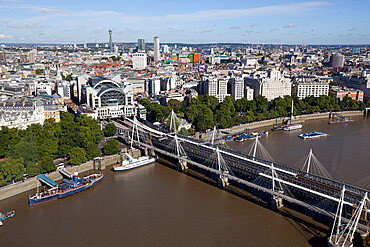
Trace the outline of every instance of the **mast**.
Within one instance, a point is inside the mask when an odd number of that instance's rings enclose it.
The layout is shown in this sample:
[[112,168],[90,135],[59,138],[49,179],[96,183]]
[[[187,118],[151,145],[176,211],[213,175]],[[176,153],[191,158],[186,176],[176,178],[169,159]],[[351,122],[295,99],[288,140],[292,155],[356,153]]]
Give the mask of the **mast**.
[[290,119],[290,123],[291,125],[293,114],[293,104],[294,106],[293,102],[294,103],[292,98],[291,107],[291,112]]

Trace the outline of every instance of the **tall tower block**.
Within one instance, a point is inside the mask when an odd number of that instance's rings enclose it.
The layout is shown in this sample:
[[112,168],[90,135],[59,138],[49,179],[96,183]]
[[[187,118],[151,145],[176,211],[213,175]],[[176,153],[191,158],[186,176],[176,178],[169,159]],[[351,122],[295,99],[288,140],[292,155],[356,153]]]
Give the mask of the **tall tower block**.
[[109,30],[109,43],[110,53],[113,53],[113,49],[112,34],[112,30]]
[[160,37],[156,36],[154,38],[154,61],[156,62],[160,60],[160,52],[159,47],[160,49],[159,45],[160,47],[159,42],[159,38]]

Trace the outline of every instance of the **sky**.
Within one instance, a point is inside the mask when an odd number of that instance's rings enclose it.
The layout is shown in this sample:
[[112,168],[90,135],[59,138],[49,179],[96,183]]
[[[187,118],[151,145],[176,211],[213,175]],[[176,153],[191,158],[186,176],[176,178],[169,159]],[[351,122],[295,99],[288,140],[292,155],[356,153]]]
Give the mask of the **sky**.
[[108,29],[113,30],[113,42],[136,42],[141,37],[151,44],[154,36],[159,36],[162,43],[236,43],[271,44],[370,44],[370,0],[364,0],[291,1],[281,0],[188,0],[184,1],[144,0],[133,1],[121,0],[102,1],[92,0],[52,0],[0,0],[0,43],[60,43],[64,44],[104,42],[108,42]]

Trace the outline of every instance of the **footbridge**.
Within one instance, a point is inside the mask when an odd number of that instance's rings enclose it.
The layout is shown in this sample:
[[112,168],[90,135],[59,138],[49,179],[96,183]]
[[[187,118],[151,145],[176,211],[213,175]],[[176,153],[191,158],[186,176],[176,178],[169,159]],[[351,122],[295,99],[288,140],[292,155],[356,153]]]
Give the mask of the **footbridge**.
[[[118,121],[118,132],[125,141],[131,145],[147,148],[178,161],[179,170],[186,170],[188,165],[193,166],[209,172],[217,179],[219,186],[224,187],[230,183],[243,185],[254,190],[270,195],[273,206],[277,208],[281,207],[284,201],[294,204],[333,218],[338,218],[339,211],[335,212],[335,208],[342,208],[338,229],[346,225],[356,226],[355,230],[370,231],[368,217],[370,213],[370,207],[363,207],[359,213],[358,210],[362,202],[370,204],[367,196],[369,192],[368,190],[305,171],[300,170],[281,164],[258,158],[244,153],[176,134],[161,130],[155,126],[150,126],[137,120],[126,119]],[[347,228],[346,234],[350,234]]]

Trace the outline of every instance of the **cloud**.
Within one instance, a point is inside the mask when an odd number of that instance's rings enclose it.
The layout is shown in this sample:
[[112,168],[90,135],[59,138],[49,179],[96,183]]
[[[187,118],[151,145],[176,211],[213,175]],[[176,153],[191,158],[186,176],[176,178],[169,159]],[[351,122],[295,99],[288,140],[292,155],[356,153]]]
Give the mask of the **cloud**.
[[0,2],[13,2],[20,3],[25,1],[15,0],[0,0]]
[[97,27],[96,29],[92,30],[92,32],[97,33],[103,33],[103,31],[104,31],[102,27]]
[[176,28],[170,27],[166,30],[169,32],[182,32],[185,30],[182,28]]
[[313,28],[312,30],[311,28],[311,32],[313,32],[317,31],[317,28]]
[[254,31],[248,30],[246,30],[245,33],[252,33]]
[[299,26],[298,25],[291,23],[289,24],[287,24],[283,27],[286,28],[291,28]]
[[253,27],[255,27],[260,25],[260,23],[254,23],[250,25]]
[[347,31],[351,32],[357,29],[358,28],[354,27],[350,29]]
[[214,31],[211,29],[204,29],[202,30],[195,30],[194,33],[206,33]]
[[168,15],[160,17],[153,17],[154,21],[159,19],[164,22],[189,21],[202,21],[219,20],[232,19],[250,16],[258,16],[279,15],[283,15],[291,13],[306,12],[326,4],[325,2],[317,1],[310,1],[312,2],[295,3],[291,4],[275,5],[268,6],[255,8],[239,9],[228,9],[224,10],[220,9],[208,10],[193,12],[194,13],[172,15]]
[[277,28],[274,28],[270,29],[270,31],[277,31],[279,29]]
[[240,29],[240,26],[232,26],[228,29],[233,30]]
[[9,39],[14,38],[10,35],[0,34],[0,39]]

